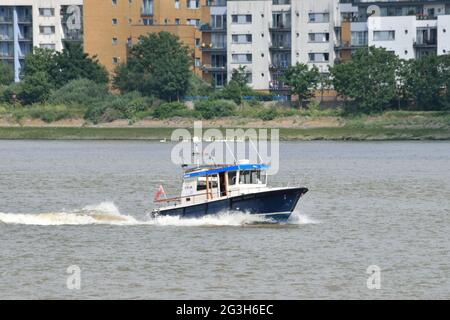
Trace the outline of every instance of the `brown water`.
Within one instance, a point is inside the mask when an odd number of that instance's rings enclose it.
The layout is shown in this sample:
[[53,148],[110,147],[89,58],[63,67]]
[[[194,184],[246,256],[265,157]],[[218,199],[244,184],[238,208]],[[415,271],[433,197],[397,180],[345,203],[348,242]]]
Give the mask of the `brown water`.
[[[450,298],[450,142],[281,142],[281,172],[270,180],[274,185],[285,184],[295,177],[311,190],[301,201],[299,209],[287,225],[250,224],[249,216],[228,214],[218,217],[185,221],[174,218],[149,219],[155,187],[163,182],[168,193],[177,194],[182,170],[168,162],[172,145],[153,142],[0,141],[0,298],[125,298],[130,299],[153,298],[246,298],[250,299],[385,298]],[[371,264],[381,267],[381,290],[368,290],[366,270]],[[68,290],[66,268],[76,264],[81,270],[81,290]]]

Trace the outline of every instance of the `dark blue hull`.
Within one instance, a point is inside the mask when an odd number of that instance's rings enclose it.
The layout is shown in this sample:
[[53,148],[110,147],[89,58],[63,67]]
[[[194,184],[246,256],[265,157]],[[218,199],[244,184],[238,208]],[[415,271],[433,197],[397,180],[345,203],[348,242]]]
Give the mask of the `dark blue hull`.
[[159,211],[159,214],[165,216],[179,216],[183,218],[196,218],[208,215],[212,215],[222,213],[228,211],[262,215],[277,222],[281,222],[285,221],[289,218],[296,206],[301,196],[307,192],[308,188],[287,188],[279,190],[273,190],[237,196],[205,203]]

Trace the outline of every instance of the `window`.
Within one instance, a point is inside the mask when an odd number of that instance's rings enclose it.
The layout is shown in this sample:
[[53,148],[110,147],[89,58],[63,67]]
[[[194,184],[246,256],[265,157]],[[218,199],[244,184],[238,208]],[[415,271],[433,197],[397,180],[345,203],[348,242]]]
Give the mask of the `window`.
[[224,29],[226,26],[226,15],[211,15],[211,25],[213,29]]
[[231,171],[229,172],[228,173],[228,185],[235,185],[236,183],[237,172],[235,171]]
[[200,67],[201,66],[201,62],[200,58],[195,58],[195,67]]
[[188,25],[199,26],[200,24],[200,20],[198,19],[188,19],[187,22]]
[[240,171],[239,179],[239,183],[242,184],[264,184],[265,182],[265,176],[261,178],[261,171],[259,170],[246,170],[244,171]]
[[119,40],[115,37],[113,37],[112,40],[112,45],[117,45],[118,41]]
[[55,50],[56,46],[55,48],[55,44],[40,44],[40,48],[46,49]]
[[234,34],[236,35],[232,35],[232,43],[239,44],[247,44],[252,43],[252,35],[250,34]]
[[175,24],[178,25],[180,24],[180,19],[178,18],[175,19]]
[[[206,177],[202,176],[204,177],[198,177],[197,184],[197,191],[207,190],[206,189]],[[218,186],[218,182],[217,175],[215,176],[208,176],[208,179],[209,189],[217,188]]]
[[239,24],[247,24],[252,23],[252,15],[232,15],[232,23]]
[[42,35],[51,35],[55,33],[55,26],[40,26],[39,28],[41,36]]
[[329,13],[309,13],[308,17],[310,23],[328,23],[329,21]]
[[112,25],[117,25],[118,22],[116,18],[113,18],[112,21]]
[[329,42],[329,33],[310,33],[308,34],[309,40],[309,42]]
[[175,8],[178,9],[180,8],[180,0],[175,0]]
[[252,54],[232,54],[232,63],[251,63],[252,61]]
[[146,18],[142,20],[144,25],[153,25],[153,19],[147,18]]
[[114,64],[118,64],[119,59],[117,58],[119,57],[113,57],[112,60],[113,65]]
[[112,0],[112,5],[115,6],[117,5],[117,0]]
[[373,34],[373,40],[376,41],[391,41],[395,40],[395,31],[391,30],[387,31],[374,31]]
[[368,44],[368,32],[366,31],[352,31],[351,34],[351,45],[358,46],[363,46]]
[[39,8],[39,15],[45,17],[53,17],[55,12],[54,8]]
[[309,61],[312,62],[328,62],[329,60],[329,53],[310,53],[308,54],[309,58]]
[[192,9],[198,9],[200,6],[200,1],[198,0],[186,0],[187,8]]
[[153,0],[142,0],[141,5],[141,15],[144,16],[152,16],[153,14]]

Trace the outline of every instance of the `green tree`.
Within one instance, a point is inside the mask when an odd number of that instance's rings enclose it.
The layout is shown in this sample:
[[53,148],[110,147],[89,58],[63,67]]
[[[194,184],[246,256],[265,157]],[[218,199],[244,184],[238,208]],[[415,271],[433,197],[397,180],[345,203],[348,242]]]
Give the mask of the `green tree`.
[[78,44],[66,43],[62,52],[57,52],[47,49],[35,48],[33,53],[27,55],[23,72],[24,77],[35,75],[37,73],[44,72],[47,76],[49,83],[55,88],[60,88],[72,80],[79,79],[88,79],[98,83],[108,83],[108,74],[105,68],[99,63],[95,57],[91,58],[88,54],[84,53],[82,46]]
[[56,69],[55,61],[54,56],[55,58],[55,51],[49,49],[39,48],[34,48],[33,52],[27,55],[25,58],[24,69],[23,67],[22,73],[24,77],[29,76],[35,75],[36,73],[43,72],[48,75],[49,80],[51,80],[53,73]]
[[10,85],[14,80],[14,71],[12,67],[8,64],[0,62],[0,85]]
[[318,69],[314,66],[310,68],[307,64],[299,63],[295,64],[297,65],[290,66],[286,69],[283,75],[282,80],[285,84],[289,86],[291,94],[298,96],[300,105],[303,105],[304,101],[309,99],[314,96],[314,93],[317,89],[319,84],[321,80],[321,76]]
[[404,64],[401,74],[405,98],[411,101],[415,107],[421,110],[441,110],[447,107],[448,101],[448,89],[450,74],[450,59],[446,56],[427,55],[415,60],[411,60]]
[[186,94],[189,86],[189,80],[191,76],[192,57],[189,48],[183,44],[177,36],[167,32],[161,32],[159,33],[153,33],[146,36],[141,36],[138,43],[131,48],[129,58],[126,64],[119,66],[116,70],[116,74],[113,80],[113,85],[123,92],[138,91],[147,96],[155,96],[161,99],[171,101],[178,100]]
[[346,100],[345,107],[351,107],[350,111],[363,112],[380,112],[388,108],[396,98],[397,94],[397,83],[399,60],[396,55],[387,51],[383,48],[377,48],[373,47],[359,49],[353,54],[352,59],[341,64],[336,65],[330,69],[332,77],[332,83],[339,96],[343,97]]
[[61,87],[72,80],[79,79],[86,79],[91,80],[97,83],[105,83],[109,82],[108,73],[103,65],[100,64],[95,56],[91,57],[83,51],[83,48],[80,44],[67,42],[63,51],[54,54],[54,64],[56,65],[56,69],[52,70],[50,73],[53,83],[57,87]]
[[232,74],[230,81],[229,81],[218,95],[218,98],[225,99],[233,100],[236,104],[241,105],[243,96],[252,96],[256,93],[248,85],[248,73],[245,66],[241,66],[237,69],[233,69]]
[[48,77],[46,73],[41,71],[31,75],[26,75],[23,80],[21,86],[21,91],[19,95],[19,99],[26,104],[40,103],[45,102],[48,98],[50,94],[51,90],[51,86],[48,80]]

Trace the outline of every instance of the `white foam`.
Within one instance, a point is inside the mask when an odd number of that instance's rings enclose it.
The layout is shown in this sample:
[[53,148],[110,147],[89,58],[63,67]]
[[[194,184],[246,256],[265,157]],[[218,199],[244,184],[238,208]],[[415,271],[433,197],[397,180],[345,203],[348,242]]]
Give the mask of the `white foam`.
[[[187,219],[176,216],[162,216],[140,220],[128,215],[121,214],[118,208],[111,202],[103,202],[99,204],[86,206],[79,210],[56,212],[33,214],[11,213],[0,213],[0,223],[10,224],[29,225],[55,226],[66,225],[143,225],[168,226],[241,226],[264,223],[272,223],[273,221],[261,216],[238,212],[225,212],[219,214]],[[290,219],[288,220],[287,224],[302,224],[317,223],[316,221],[304,215],[294,212]]]
[[301,225],[310,224],[317,224],[321,222],[319,221],[314,219],[296,210],[292,213],[287,222],[289,224]]

